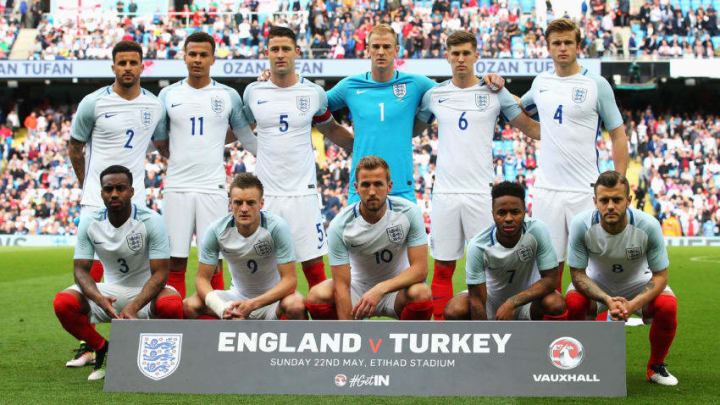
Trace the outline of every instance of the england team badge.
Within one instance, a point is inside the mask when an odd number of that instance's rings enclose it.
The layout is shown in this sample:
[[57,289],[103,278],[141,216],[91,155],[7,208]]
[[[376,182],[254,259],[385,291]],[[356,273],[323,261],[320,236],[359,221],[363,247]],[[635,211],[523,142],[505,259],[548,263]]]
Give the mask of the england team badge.
[[221,114],[224,111],[225,103],[223,99],[218,95],[214,95],[216,96],[211,97],[211,110],[217,114]]
[[587,94],[587,90],[586,88],[574,87],[572,91],[572,98],[573,102],[580,104],[584,102],[586,99]]
[[489,96],[487,95],[475,94],[475,99],[476,107],[477,105],[479,111],[485,111],[487,108],[489,104]]
[[296,106],[299,111],[303,112],[307,112],[310,108],[310,97],[308,96],[297,96],[296,99]]
[[386,231],[390,241],[393,243],[402,243],[404,239],[404,233],[401,225],[396,225],[386,229]]
[[626,254],[627,260],[636,260],[641,258],[642,256],[642,248],[639,246],[634,246],[636,247],[632,247],[626,248]]
[[522,246],[516,250],[517,255],[520,261],[523,262],[527,262],[532,260],[533,255],[532,248],[531,248],[527,246]]
[[140,110],[141,118],[142,125],[145,127],[149,127],[152,123],[152,113],[150,109],[144,108]]
[[149,378],[157,381],[165,378],[171,375],[179,367],[182,344],[182,334],[153,334],[141,333],[140,336],[137,360],[137,364],[142,374]]
[[254,248],[257,254],[264,257],[267,256],[272,253],[272,245],[267,241],[260,241],[254,245]]
[[140,251],[143,247],[143,237],[141,233],[134,232],[126,236],[126,241],[129,249],[135,252]]
[[407,93],[406,83],[399,83],[393,85],[393,92],[395,96],[399,98],[403,98]]

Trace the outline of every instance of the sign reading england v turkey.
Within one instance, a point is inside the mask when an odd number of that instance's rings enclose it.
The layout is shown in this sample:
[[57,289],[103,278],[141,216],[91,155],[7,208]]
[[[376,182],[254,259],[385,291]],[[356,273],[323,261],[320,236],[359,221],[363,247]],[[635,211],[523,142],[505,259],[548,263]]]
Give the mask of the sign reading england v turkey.
[[345,321],[263,321],[113,320],[105,390],[120,392],[176,392],[199,393],[379,395],[447,396],[625,396],[625,335],[623,322],[429,322]]

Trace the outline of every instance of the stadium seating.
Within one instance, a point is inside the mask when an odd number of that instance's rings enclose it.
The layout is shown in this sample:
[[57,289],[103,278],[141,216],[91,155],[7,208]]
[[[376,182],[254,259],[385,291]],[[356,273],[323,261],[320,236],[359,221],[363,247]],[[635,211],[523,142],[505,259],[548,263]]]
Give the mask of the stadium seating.
[[[241,57],[239,51],[241,41],[252,48],[252,53],[248,57],[256,57],[264,42],[264,25],[281,24],[293,26],[301,39],[300,44],[304,57],[324,58],[337,56],[326,47],[319,52],[312,52],[310,47],[315,34],[319,32],[327,41],[335,28],[341,33],[340,41],[347,48],[343,58],[362,58],[366,56],[363,52],[349,52],[348,43],[353,31],[345,32],[342,27],[345,15],[352,15],[354,28],[361,26],[362,22],[373,21],[387,11],[382,8],[373,9],[374,2],[355,2],[351,10],[343,6],[327,14],[327,20],[322,27],[316,27],[318,11],[313,9],[315,3],[304,0],[293,2],[286,8],[280,9],[282,2],[271,3],[277,8],[270,11],[265,3],[262,9],[242,8],[234,10],[229,8],[216,12],[206,8],[214,2],[195,1],[198,10],[158,15],[118,16],[114,10],[104,10],[92,15],[86,14],[77,21],[69,21],[49,16],[39,25],[39,45],[31,55],[31,60],[108,58],[106,54],[97,50],[109,48],[112,43],[124,37],[131,38],[143,43],[147,57],[160,59],[180,57],[182,50],[168,44],[169,40],[176,43],[194,31],[201,30],[217,35],[217,43],[225,43],[230,51],[228,57]],[[439,17],[444,28],[455,15],[468,27],[479,27],[477,34],[484,46],[485,57],[501,57],[498,44],[503,43],[504,49],[511,49],[513,57],[537,58],[533,42],[542,39],[542,31],[524,32],[511,40],[497,33],[500,16],[519,9],[518,23],[522,27],[525,19],[533,17],[535,0],[512,0],[505,2],[510,11],[497,10],[497,3],[486,0],[476,1],[479,8],[467,7],[469,1],[450,0],[447,16],[436,11],[437,3],[429,0],[414,0],[391,12],[406,20],[416,11],[425,10],[417,14],[415,24],[420,23],[420,37],[430,37],[433,17]],[[669,4],[682,11],[684,16],[691,10],[720,5],[720,0],[675,0]],[[600,37],[601,18],[596,15],[578,21],[591,37]],[[639,41],[648,37],[648,25],[631,15],[631,30]],[[253,36],[239,40],[240,24],[245,15],[256,21],[258,29],[252,28]],[[400,34],[404,58],[432,57],[429,48],[414,51],[406,55],[404,37]],[[694,45],[694,37],[704,38],[704,34],[717,34],[720,30],[694,30],[686,40]],[[595,43],[591,42],[581,51],[581,56],[596,56]],[[640,42],[637,56],[658,56],[657,50],[647,50]],[[615,48],[622,49],[622,45],[617,42],[616,47],[603,53],[602,57],[614,57]],[[672,36],[664,25],[659,25],[661,37]],[[712,54],[720,42],[713,37],[712,43],[713,49],[700,57]],[[442,46],[449,31],[445,29],[438,40]],[[422,41],[424,47],[433,46],[432,41]],[[498,14],[487,16],[482,10],[489,10]],[[677,57],[686,57],[682,46]],[[292,11],[295,6],[299,7],[298,13]]]

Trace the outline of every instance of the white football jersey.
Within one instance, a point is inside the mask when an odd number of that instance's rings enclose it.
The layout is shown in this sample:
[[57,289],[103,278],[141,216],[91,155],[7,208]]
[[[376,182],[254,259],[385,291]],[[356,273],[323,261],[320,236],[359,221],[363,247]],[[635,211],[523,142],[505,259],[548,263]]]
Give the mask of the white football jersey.
[[338,265],[351,264],[351,283],[366,286],[373,286],[385,280],[392,278],[409,267],[407,248],[427,244],[427,238],[421,212],[417,205],[403,198],[387,196],[387,209],[384,215],[377,223],[371,224],[365,221],[360,212],[360,203],[356,203],[344,208],[331,222],[328,231],[329,254],[328,259],[330,265]]
[[229,214],[213,222],[206,233],[199,251],[199,262],[213,266],[218,263],[220,252],[227,262],[232,278],[231,290],[235,291],[243,299],[250,299],[265,293],[281,280],[277,265],[295,261],[292,239],[288,225],[282,218],[265,211],[261,211],[261,220],[260,225],[252,235],[246,238],[238,232],[233,215]]
[[538,172],[535,187],[564,191],[574,191],[589,192],[599,173],[598,151],[596,143],[601,134],[601,122],[608,131],[618,128],[623,122],[610,85],[603,77],[590,73],[584,67],[578,74],[565,77],[557,76],[554,71],[542,73],[535,78],[530,89],[522,98],[523,107],[532,115],[538,113],[541,129],[541,137],[537,160]]
[[[225,140],[229,124],[237,137],[244,126],[248,125],[243,110],[242,100],[235,89],[212,80],[210,84],[200,89],[192,88],[184,79],[163,89],[159,94],[159,98],[167,114],[164,121],[158,126],[158,133],[169,135],[170,156],[164,188],[169,191],[213,193],[226,195],[227,178],[224,163]],[[253,139],[241,139],[248,150],[254,153]]]
[[605,291],[610,291],[622,296],[649,282],[652,272],[662,271],[669,267],[669,260],[660,224],[653,216],[629,207],[626,212],[628,222],[626,227],[621,233],[614,235],[607,233],[600,224],[600,213],[596,210],[588,210],[576,216],[571,223],[567,264],[573,268],[586,269],[586,274]]
[[170,259],[170,253],[167,231],[161,216],[152,210],[145,207],[133,204],[130,218],[118,228],[114,227],[107,218],[107,209],[97,210],[88,215],[81,217],[78,228],[77,241],[74,254],[74,259],[82,259],[93,260],[95,253],[99,257],[104,269],[104,283],[115,284],[127,287],[143,287],[151,275],[149,259]]
[[243,97],[246,106],[248,121],[257,123],[258,148],[256,169],[255,173],[262,182],[265,190],[265,194],[271,196],[296,196],[317,194],[315,159],[311,139],[312,123],[323,125],[333,119],[327,105],[327,96],[321,87],[301,77],[295,85],[285,88],[280,88],[270,81],[252,83],[246,87]]
[[84,97],[79,105],[72,123],[71,134],[72,138],[87,144],[85,155],[85,179],[81,204],[96,207],[105,207],[101,197],[100,173],[106,168],[112,165],[121,165],[126,167],[132,172],[134,193],[133,202],[145,207],[145,188],[144,184],[146,151],[163,113],[161,104],[153,94],[143,89],[138,97],[132,100],[126,100],[113,91],[112,86],[107,86]]
[[558,260],[552,244],[547,226],[542,221],[526,217],[523,226],[522,236],[513,248],[507,248],[498,242],[496,233],[497,229],[494,224],[477,235],[469,242],[466,263],[466,284],[475,285],[486,283],[487,299],[500,304],[512,296],[526,289],[540,278],[540,272],[554,269],[558,267]]
[[511,121],[523,112],[508,90],[504,89],[498,93],[491,92],[482,79],[477,85],[462,89],[455,86],[451,79],[425,92],[417,118],[429,124],[437,117],[439,134],[435,184],[432,193],[489,193],[489,186],[493,181],[493,137],[497,118],[501,115],[506,122]]

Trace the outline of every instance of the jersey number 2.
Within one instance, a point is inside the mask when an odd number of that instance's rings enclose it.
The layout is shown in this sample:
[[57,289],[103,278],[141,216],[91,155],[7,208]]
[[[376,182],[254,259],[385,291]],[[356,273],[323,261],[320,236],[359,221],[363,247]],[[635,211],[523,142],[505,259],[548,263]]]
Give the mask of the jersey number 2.
[[128,137],[128,139],[125,145],[123,146],[126,148],[132,148],[131,142],[134,136],[134,131],[130,129],[129,128],[126,132],[126,134]]

